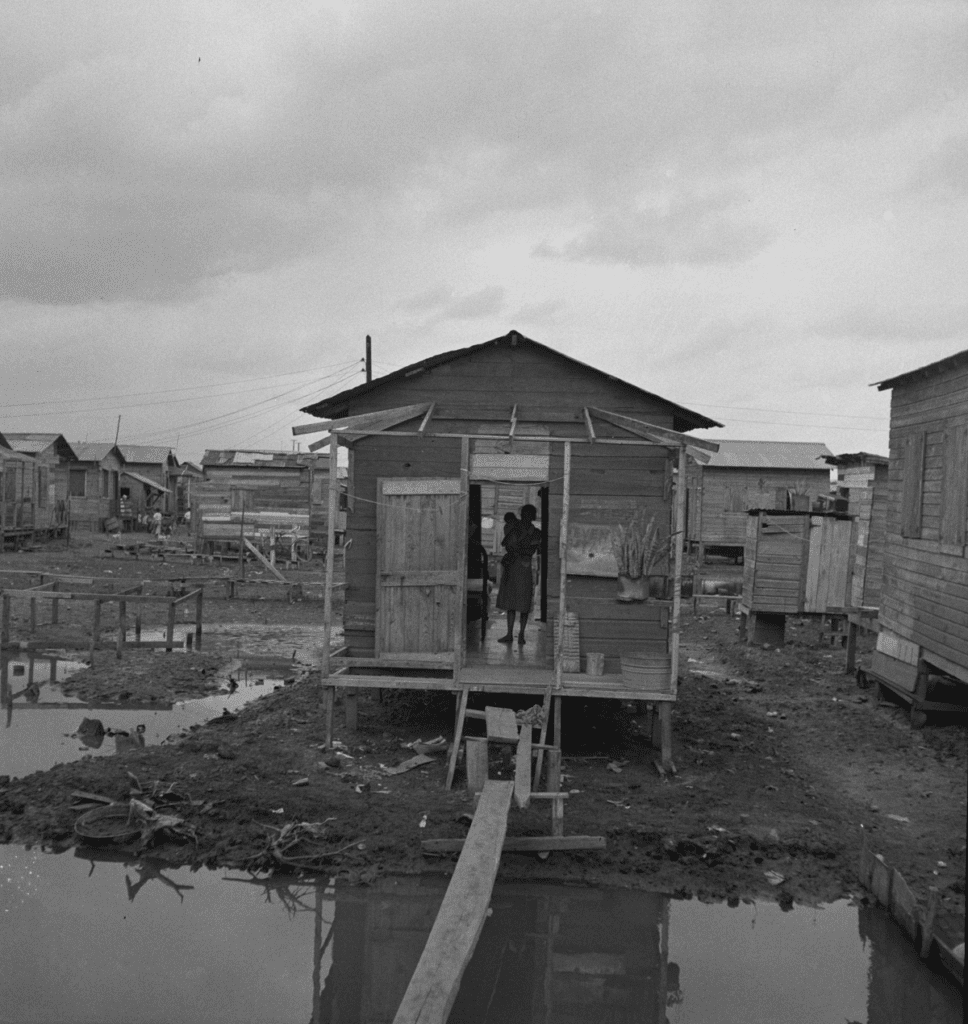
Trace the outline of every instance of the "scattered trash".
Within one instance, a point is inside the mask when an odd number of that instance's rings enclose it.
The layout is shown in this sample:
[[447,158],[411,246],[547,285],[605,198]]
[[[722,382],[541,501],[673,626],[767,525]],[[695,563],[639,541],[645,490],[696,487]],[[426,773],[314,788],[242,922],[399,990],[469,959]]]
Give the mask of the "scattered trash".
[[626,761],[609,761],[606,766],[606,770],[616,774],[620,774],[625,766],[630,762]]
[[445,752],[449,745],[446,739],[442,735],[427,741],[419,739],[403,745],[407,749],[411,749],[415,754],[424,755],[430,755]]
[[937,864],[938,867],[945,867],[947,866],[946,862],[942,861],[938,861]]
[[767,718],[768,717],[779,717],[779,713],[775,711],[770,711],[766,713]]
[[529,708],[515,713],[515,718],[518,725],[530,725],[534,727],[540,727],[544,721],[544,712],[541,705],[536,704]]
[[712,826],[707,826],[707,830],[712,832],[721,833],[726,833],[727,829],[719,826],[711,825]]
[[293,781],[292,786],[295,787],[304,787],[309,785],[310,781],[308,777],[303,777]]
[[631,805],[618,800],[609,799],[605,801],[607,803],[625,810],[631,809]]
[[434,763],[435,758],[424,753],[420,753],[406,760],[395,767],[388,767],[382,766],[385,774],[390,775],[396,775],[404,773],[426,764]]
[[780,873],[773,871],[766,871],[764,874],[769,883],[774,886],[778,886],[785,881],[785,877]]
[[895,814],[888,814],[885,816],[892,820],[902,823],[910,823],[910,818]]
[[284,813],[284,809],[285,808],[281,807],[277,809],[272,809],[271,808],[270,813],[276,814],[280,814],[280,815]]
[[428,816],[426,813],[424,813],[419,824],[418,828],[424,828],[427,826]]
[[741,739],[741,735],[737,732],[733,732],[729,734],[729,738],[736,740],[737,740]]

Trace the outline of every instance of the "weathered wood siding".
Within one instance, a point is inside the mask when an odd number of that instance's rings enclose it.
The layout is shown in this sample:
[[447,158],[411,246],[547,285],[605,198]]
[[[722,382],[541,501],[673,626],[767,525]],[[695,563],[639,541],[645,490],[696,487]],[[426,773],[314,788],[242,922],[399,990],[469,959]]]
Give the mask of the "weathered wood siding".
[[[423,402],[435,402],[433,430],[472,434],[509,432],[512,408],[517,405],[517,436],[575,436],[576,426],[584,431],[583,407],[599,407],[671,429],[674,420],[667,403],[641,395],[632,387],[525,345],[490,347],[355,398],[344,413],[354,415]],[[347,523],[345,635],[352,656],[373,654],[376,563],[376,481],[378,477],[458,477],[460,472],[460,438],[395,436],[389,432],[355,441],[351,455]],[[651,502],[667,524],[671,518],[671,464],[665,449],[576,443],[572,447],[572,520],[595,522],[605,507],[610,517],[625,516],[641,501]],[[623,606],[615,602],[616,581],[569,576],[568,605],[580,618],[581,650],[606,653],[606,671],[619,671],[618,654],[625,649],[666,648],[668,640],[668,609],[658,604]],[[563,447],[551,442],[548,523],[548,614],[556,614],[559,570],[558,542],[562,509]],[[624,435],[619,429],[596,420],[595,429],[600,437]],[[416,421],[398,429],[414,430]]]
[[123,462],[110,452],[99,463],[79,462],[69,465],[69,471],[85,471],[85,496],[71,495],[69,500],[71,527],[96,531],[101,530],[106,519],[119,514],[119,482]]
[[709,546],[745,546],[747,512],[752,509],[786,509],[785,497],[781,504],[777,495],[788,491],[807,495],[809,508],[817,497],[829,493],[829,469],[799,470],[719,467],[709,466],[699,467],[693,463],[687,475],[689,490],[689,518],[686,537],[689,542]]
[[888,466],[866,464],[846,467],[839,472],[839,482],[849,489],[849,513],[857,517],[857,539],[851,588],[851,605],[878,606],[880,599],[886,529],[888,481]]
[[308,540],[313,550],[325,550],[328,507],[328,466],[322,458],[311,466],[206,466],[204,479],[194,479],[191,488],[192,527],[196,543],[238,540],[245,518],[245,532],[250,538],[273,527],[282,532],[295,531],[299,537]]
[[804,591],[809,549],[810,515],[776,516],[767,513],[746,516],[747,532],[744,559],[743,603],[750,611],[772,613],[797,614],[803,611]]
[[461,444],[460,439],[396,437],[389,433],[359,440],[353,447],[345,543],[346,593],[344,611],[344,637],[351,656],[370,656],[374,654],[377,557],[376,545],[377,503],[377,479],[382,478],[460,478]]
[[[654,514],[664,536],[668,536],[672,518],[671,461],[666,450],[656,447],[572,445],[569,526],[627,524],[641,507],[649,517]],[[568,574],[566,596],[567,608],[578,616],[581,656],[591,652],[605,653],[605,672],[619,672],[621,653],[646,650],[661,652],[667,650],[670,603],[656,602],[623,604],[616,601],[617,585],[615,579]],[[549,536],[548,605],[549,619],[557,616],[559,591],[559,544],[563,488],[563,446],[555,445],[552,452],[548,532]],[[657,569],[660,573],[669,571],[668,559]]]
[[[140,476],[154,481],[162,488],[174,489],[174,478],[169,476],[169,468],[161,463],[148,463],[126,462],[124,469],[136,473]],[[148,498],[146,486],[136,479],[122,475],[120,487],[130,491],[130,497],[127,503],[131,515],[137,516],[146,512],[148,507]],[[157,502],[152,508],[152,512],[156,508],[166,514],[174,510],[174,495],[155,492],[158,498]]]
[[880,622],[883,629],[922,648],[922,656],[968,681],[968,563],[966,547],[968,528],[968,367],[962,365],[930,376],[898,383],[892,390],[887,517]]
[[21,531],[35,529],[35,506],[37,479],[37,465],[34,459],[24,455],[0,447],[0,528],[4,531]]

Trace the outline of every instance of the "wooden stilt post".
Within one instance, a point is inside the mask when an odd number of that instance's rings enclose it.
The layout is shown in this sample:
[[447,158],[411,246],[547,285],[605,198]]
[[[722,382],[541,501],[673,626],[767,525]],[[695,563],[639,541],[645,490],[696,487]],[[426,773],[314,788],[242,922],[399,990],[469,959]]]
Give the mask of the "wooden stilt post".
[[331,429],[329,441],[327,523],[324,600],[323,645],[320,654],[320,671],[321,683],[325,690],[326,710],[326,745],[331,748],[333,739],[333,710],[335,702],[335,688],[329,685],[332,629],[333,603],[332,599],[335,555],[335,531],[338,508],[338,478],[337,474],[338,434]]
[[[673,696],[677,693],[680,651],[681,613],[681,597],[686,504],[687,452],[684,444],[678,448],[678,469],[676,485],[673,548],[674,555],[673,577],[672,612],[670,627],[670,685]],[[662,732],[662,768],[673,770],[671,742],[671,703],[662,701],[660,712]]]
[[203,588],[199,587],[195,600],[195,649],[200,651],[202,647],[202,638],[203,626],[202,622],[203,602]]
[[453,783],[463,730],[467,707],[468,697],[468,689],[464,687],[459,690],[455,718],[454,738],[449,759],[445,788],[450,789]]
[[2,612],[0,612],[0,649],[9,643],[10,637],[10,623],[11,601],[9,596],[3,594],[2,601]]
[[117,642],[116,657],[121,660],[126,639],[127,623],[126,602],[122,600],[118,604],[119,612],[118,635]]
[[[559,541],[559,580],[558,625],[557,636],[555,641],[553,686],[555,693],[560,693],[562,686],[562,663],[564,646],[567,578],[566,554],[570,501],[571,442],[565,441],[563,447],[563,490],[562,511]],[[545,699],[544,715],[539,742],[543,745],[546,741],[548,724],[551,713],[551,688],[550,686]],[[535,786],[539,784],[543,763],[543,750],[539,749],[537,756],[535,772]],[[559,712],[560,698],[555,697],[556,716]],[[555,743],[560,747],[560,739],[556,730]],[[556,729],[560,724],[556,721]],[[549,789],[555,788],[549,784]]]
[[[51,603],[52,607],[51,616],[51,625],[57,625],[59,621],[59,610],[60,598],[54,598]],[[59,589],[60,581],[55,580],[52,586],[52,590],[56,592]]]
[[94,603],[92,630],[92,636],[90,654],[92,665],[93,667],[94,653],[99,641],[101,613],[101,599],[96,599]]
[[165,652],[172,650],[174,646],[174,633],[176,606],[174,598],[169,598],[168,604]]
[[31,634],[36,633],[37,621],[37,615],[36,598],[30,598],[30,615],[29,630]]

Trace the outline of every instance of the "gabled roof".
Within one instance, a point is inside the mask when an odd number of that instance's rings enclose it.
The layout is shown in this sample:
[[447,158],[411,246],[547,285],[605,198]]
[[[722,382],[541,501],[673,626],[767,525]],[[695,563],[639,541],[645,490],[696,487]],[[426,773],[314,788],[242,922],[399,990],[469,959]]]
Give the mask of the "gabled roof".
[[123,454],[115,444],[108,442],[71,442],[71,446],[80,462],[101,462],[109,453],[114,452],[123,463],[124,459]]
[[723,426],[718,422],[638,387],[624,380],[524,336],[513,329],[506,335],[476,345],[439,354],[411,364],[384,376],[349,389],[302,408],[302,412],[325,419],[338,417],[346,404],[354,399],[382,388],[388,385],[432,370],[437,367],[456,360],[462,359],[490,347],[509,343],[530,345],[559,359],[629,388],[646,398],[662,402],[674,413],[677,431]]
[[77,458],[75,451],[66,440],[62,434],[37,432],[19,432],[6,434],[10,447],[25,454],[36,455],[53,447],[60,458],[71,461]]
[[0,433],[0,447],[8,449],[11,447],[2,433]]
[[267,450],[206,450],[202,460],[202,467],[239,466],[269,468],[301,468],[318,462],[325,457],[310,453]]
[[178,466],[178,475],[203,475],[203,469],[200,464],[190,460],[182,460]]
[[899,384],[908,383],[919,377],[925,377],[944,372],[964,366],[968,366],[968,348],[943,359],[896,376],[879,382],[874,382],[879,391],[892,388]]
[[833,456],[825,444],[817,442],[789,442],[716,439],[720,450],[711,455],[706,468],[749,468],[827,471],[826,459]]
[[126,462],[133,463],[146,463],[159,464],[166,463],[170,457],[178,464],[177,460],[171,448],[164,446],[138,445],[137,444],[119,443],[119,447]]

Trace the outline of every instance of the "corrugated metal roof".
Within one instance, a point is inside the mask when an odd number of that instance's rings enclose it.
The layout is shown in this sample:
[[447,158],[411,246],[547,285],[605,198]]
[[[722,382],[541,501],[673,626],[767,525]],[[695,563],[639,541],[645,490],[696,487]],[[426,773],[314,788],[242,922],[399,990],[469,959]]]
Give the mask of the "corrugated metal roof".
[[135,444],[119,443],[118,446],[127,462],[136,463],[165,463],[173,452],[169,447],[163,446],[139,445]]
[[305,413],[325,419],[340,414],[340,407],[350,400],[391,383],[422,373],[449,362],[463,358],[488,347],[508,343],[513,344],[526,343],[565,361],[625,386],[640,394],[664,403],[674,412],[674,429],[682,431],[700,428],[721,427],[720,423],[645,390],[631,383],[524,336],[513,329],[506,335],[472,346],[439,354],[406,366],[389,374],[328,397],[301,409]]
[[881,390],[892,388],[896,385],[906,383],[918,377],[926,377],[933,374],[947,371],[968,364],[968,348],[950,356],[907,372],[879,382],[875,382],[874,386]]
[[833,455],[825,444],[817,442],[790,442],[716,439],[720,451],[711,454],[708,468],[746,468],[816,470],[830,471],[824,459]]
[[70,442],[71,446],[76,454],[79,461],[90,462],[99,462],[105,458],[109,452],[115,449],[115,444],[108,442]]
[[282,468],[301,468],[312,463],[317,463],[327,457],[312,453],[265,450],[206,450],[201,463],[204,467],[227,466],[236,466]]
[[855,453],[846,453],[839,455],[827,457],[826,462],[831,465],[838,466],[865,465],[886,466],[890,463],[887,457],[865,452],[859,452]]
[[124,469],[120,475],[132,478],[142,484],[162,493],[171,493],[169,489],[163,486],[154,480],[132,471]]
[[58,449],[58,454],[62,457],[70,458],[76,454],[71,446],[61,434],[41,432],[18,432],[7,434],[8,445],[15,450],[32,455],[37,454],[53,446]]

